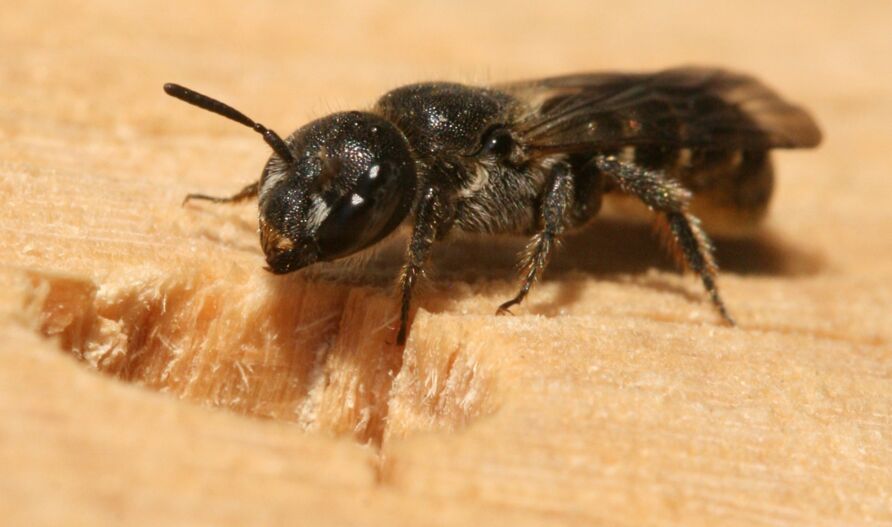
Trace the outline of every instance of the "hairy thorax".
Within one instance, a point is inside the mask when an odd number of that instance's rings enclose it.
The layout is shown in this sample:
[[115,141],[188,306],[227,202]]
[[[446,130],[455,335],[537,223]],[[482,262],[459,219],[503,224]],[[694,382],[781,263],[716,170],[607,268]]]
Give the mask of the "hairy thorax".
[[509,124],[520,110],[519,102],[501,91],[450,83],[433,82],[405,86],[385,94],[378,102],[375,109],[402,129],[425,175],[426,183],[437,187],[451,198],[453,226],[463,231],[475,233],[529,233],[536,229],[537,203],[540,197],[548,166],[548,161],[505,160],[480,154],[481,141],[490,129]]
[[456,226],[467,232],[527,234],[536,230],[538,226],[538,203],[542,195],[549,163],[528,163],[524,166],[514,167],[495,161],[469,162],[467,182],[457,191],[456,210]]

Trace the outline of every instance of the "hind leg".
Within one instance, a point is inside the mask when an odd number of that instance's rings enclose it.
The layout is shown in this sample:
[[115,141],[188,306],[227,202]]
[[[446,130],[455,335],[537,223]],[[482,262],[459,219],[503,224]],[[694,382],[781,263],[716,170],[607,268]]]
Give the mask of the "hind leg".
[[728,312],[719,293],[716,281],[717,266],[713,256],[714,249],[708,237],[701,227],[698,219],[687,211],[692,194],[677,182],[667,178],[659,171],[646,169],[632,163],[620,161],[615,156],[599,156],[595,158],[596,167],[604,174],[612,179],[623,192],[635,196],[651,209],[661,214],[664,223],[663,228],[672,249],[680,261],[700,276],[702,282],[719,314],[733,326],[734,321]]

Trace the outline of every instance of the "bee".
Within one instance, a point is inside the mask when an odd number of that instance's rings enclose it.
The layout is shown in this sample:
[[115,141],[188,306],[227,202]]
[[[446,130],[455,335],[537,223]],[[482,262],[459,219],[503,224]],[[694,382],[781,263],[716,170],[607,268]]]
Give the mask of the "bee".
[[500,315],[522,302],[544,271],[562,235],[586,225],[598,214],[604,195],[620,195],[643,203],[651,211],[680,265],[698,274],[717,312],[729,325],[734,322],[719,293],[714,249],[698,216],[726,230],[751,226],[765,213],[773,185],[771,149],[813,147],[821,142],[821,132],[807,112],[785,100],[751,76],[711,68],[685,67],[650,73],[585,73],[481,87],[447,82],[429,82],[401,86],[385,94],[367,111],[342,111],[311,122],[284,138],[224,103],[173,83],[163,86],[167,94],[256,130],[273,150],[258,180],[228,198],[189,193],[185,201],[196,199],[225,204],[258,197],[260,242],[270,272],[287,274],[314,264],[344,258],[370,249],[404,224],[411,228],[397,288],[401,299],[397,344],[406,342],[412,291],[423,274],[434,243],[457,231],[491,234],[513,233],[530,236],[521,257],[519,292],[497,308]]

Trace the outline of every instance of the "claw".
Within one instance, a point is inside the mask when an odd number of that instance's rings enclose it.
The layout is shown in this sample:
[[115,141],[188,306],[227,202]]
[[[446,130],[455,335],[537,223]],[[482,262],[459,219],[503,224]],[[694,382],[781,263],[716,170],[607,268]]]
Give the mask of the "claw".
[[510,307],[511,308],[519,302],[515,300],[510,301],[506,302],[499,306],[496,312],[496,316],[502,316],[509,315],[514,316],[514,313],[510,311]]
[[184,206],[191,200],[205,200],[213,202],[218,203],[226,201],[225,199],[202,194],[192,193],[186,195],[181,205]]

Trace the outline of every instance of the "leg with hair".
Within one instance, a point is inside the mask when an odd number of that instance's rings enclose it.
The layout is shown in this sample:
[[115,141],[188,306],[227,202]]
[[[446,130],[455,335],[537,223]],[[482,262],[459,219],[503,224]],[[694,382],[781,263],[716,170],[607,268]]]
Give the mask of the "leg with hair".
[[259,188],[259,182],[255,182],[245,187],[237,193],[228,197],[216,197],[198,193],[188,194],[183,201],[183,206],[192,199],[210,201],[214,203],[234,203],[243,201],[257,196]]
[[408,329],[412,291],[419,278],[424,276],[423,268],[430,255],[430,250],[437,235],[440,223],[441,213],[438,193],[434,187],[427,187],[423,192],[415,211],[413,230],[407,247],[406,262],[401,270],[399,284],[401,295],[400,324],[397,336],[397,344],[401,345],[405,343]]
[[614,181],[623,192],[635,196],[651,209],[662,215],[662,227],[670,246],[680,263],[684,264],[699,275],[719,314],[729,323],[733,325],[734,321],[728,312],[719,294],[716,282],[717,267],[713,255],[714,249],[708,237],[701,227],[698,219],[686,210],[692,195],[676,181],[666,178],[662,172],[643,168],[631,163],[620,161],[613,156],[597,156],[594,161],[599,170]]
[[561,162],[552,167],[549,185],[541,203],[541,220],[542,229],[529,242],[522,257],[521,266],[523,277],[523,282],[520,290],[515,297],[499,306],[496,314],[503,314],[510,313],[509,309],[523,301],[534,283],[539,279],[548,263],[553,247],[559,242],[559,237],[563,231],[566,217],[570,210],[574,197],[574,182],[570,167],[567,163]]

